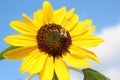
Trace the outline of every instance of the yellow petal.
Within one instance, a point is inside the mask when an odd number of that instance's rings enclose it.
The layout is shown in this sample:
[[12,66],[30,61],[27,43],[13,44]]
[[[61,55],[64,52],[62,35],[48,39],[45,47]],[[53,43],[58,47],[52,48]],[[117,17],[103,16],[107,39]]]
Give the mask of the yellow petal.
[[76,14],[72,14],[74,15],[70,18],[71,23],[73,21],[78,22],[79,18],[80,17]]
[[[77,23],[77,25],[71,30],[73,31],[70,31],[71,38],[72,37],[76,37],[76,35],[79,36],[77,35],[81,35],[80,28],[83,24],[83,22],[81,22]],[[84,29],[84,31],[85,31],[85,30]]]
[[[21,73],[27,72],[28,71],[30,72],[30,74],[34,74],[37,73],[41,71],[44,65],[47,55],[42,52],[39,51],[39,49],[37,49],[30,54],[28,56],[24,58],[22,65],[21,65],[21,69],[20,70]],[[38,65],[40,66],[38,67]],[[35,69],[35,68],[37,68]],[[40,62],[41,62],[41,63]],[[39,64],[40,63],[40,64]],[[37,67],[36,67],[37,66]]]
[[54,73],[54,68],[53,57],[51,56],[49,56],[46,61],[45,66],[44,64],[44,68],[40,73],[40,80],[52,80]]
[[72,38],[72,44],[77,46],[90,47],[94,47],[98,45],[104,41],[104,40],[96,36],[88,35],[90,36],[78,36],[74,38]]
[[75,54],[84,58],[88,58],[93,60],[99,63],[99,61],[95,54],[92,52],[88,50],[81,48],[77,46],[72,46],[74,45],[70,46],[69,51],[73,53],[71,54]]
[[6,42],[11,45],[16,46],[30,46],[37,45],[36,37],[28,35],[18,34],[14,34],[16,35],[6,36],[8,37],[4,38],[5,42]]
[[61,25],[61,24],[63,21],[66,15],[66,7],[64,7],[60,8],[60,9],[55,11],[54,14],[54,23]]
[[36,59],[40,54],[39,52],[38,54],[38,49],[37,49],[33,51],[23,59],[23,60],[20,71],[22,73],[29,71],[30,71],[31,68],[37,59]]
[[83,34],[88,28],[88,26],[89,28],[92,22],[92,20],[88,19],[82,22],[79,22],[75,28],[70,32],[71,36],[73,37]]
[[90,19],[86,19],[84,22],[83,26],[82,27],[83,30],[88,28],[88,26],[89,28],[92,23],[92,20]]
[[68,11],[66,15],[64,20],[61,25],[64,27],[68,22],[73,15],[73,14],[75,10],[73,7],[72,9]]
[[92,35],[94,31],[96,28],[96,26],[92,26],[90,29],[86,30],[86,32],[82,35]]
[[38,56],[38,60],[37,61],[32,68],[31,73],[32,74],[40,72],[42,70],[45,63],[46,59],[48,55],[44,53],[38,53],[41,55]]
[[24,12],[22,15],[26,22],[26,24],[31,25],[29,26],[33,27],[37,28],[33,20],[31,20]]
[[44,1],[43,6],[43,14],[44,22],[45,24],[52,23],[53,23],[53,10],[51,5],[48,1]]
[[22,47],[11,50],[6,52],[4,55],[5,58],[13,60],[17,60],[22,59],[32,52],[32,51],[36,49],[38,47],[32,46],[30,47]]
[[19,32],[23,34],[34,35],[38,34],[37,33],[36,29],[35,28],[35,27],[29,25],[24,22],[23,22],[19,20],[14,20],[16,21],[12,21],[10,24],[11,27]]
[[83,58],[78,57],[80,56],[75,56],[75,55],[68,53],[66,53],[62,55],[65,60],[72,66],[77,67],[75,68],[86,67],[90,66],[89,62]]
[[23,60],[20,71],[22,73],[29,71],[31,74],[31,70],[35,63],[36,61],[37,63],[38,57],[40,54],[39,52],[38,54],[39,50],[40,49],[37,49],[33,51],[23,59]]
[[40,28],[40,27],[44,25],[43,22],[43,11],[41,10],[36,10],[38,11],[34,12],[34,16],[32,17],[34,17],[34,21],[35,21],[38,28],[39,30]]
[[70,75],[67,67],[63,60],[59,57],[56,57],[55,60],[55,72],[58,78],[58,80],[70,80]]
[[66,18],[68,20],[73,16],[75,9],[76,8],[72,8],[72,9],[68,11]]
[[69,31],[70,32],[74,27],[75,29],[76,24],[77,24],[79,19],[78,15],[74,14],[73,14],[72,18],[67,22],[69,23],[65,25],[65,29]]

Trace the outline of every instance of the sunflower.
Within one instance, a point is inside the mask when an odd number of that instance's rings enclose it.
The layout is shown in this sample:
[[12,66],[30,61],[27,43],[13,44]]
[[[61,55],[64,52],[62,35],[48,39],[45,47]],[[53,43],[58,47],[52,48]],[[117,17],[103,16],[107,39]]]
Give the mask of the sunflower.
[[74,8],[68,11],[67,13],[66,8],[67,7],[63,7],[57,10],[53,10],[52,6],[51,5],[48,1],[44,1],[41,9],[34,12],[33,19],[31,19],[25,14],[22,15],[24,19],[24,21],[20,20],[15,20],[10,23],[10,26],[14,29],[21,33],[17,34],[11,35],[4,38],[5,42],[13,46],[18,46],[20,47],[9,51],[4,54],[4,57],[13,60],[23,60],[20,71],[21,73],[28,72],[31,74],[34,74],[39,73],[40,79],[43,80],[52,80],[54,73],[56,74],[59,80],[70,80],[70,73],[69,73],[67,65],[69,65],[78,68],[85,67],[89,67],[90,65],[89,61],[86,59],[91,59],[99,63],[98,59],[94,53],[86,49],[86,48],[98,46],[102,41],[103,43],[103,39],[93,35],[92,34],[95,29],[96,26],[94,26],[90,27],[92,23],[92,20],[88,19],[84,21],[80,22],[79,23],[79,18],[77,14],[74,13]]

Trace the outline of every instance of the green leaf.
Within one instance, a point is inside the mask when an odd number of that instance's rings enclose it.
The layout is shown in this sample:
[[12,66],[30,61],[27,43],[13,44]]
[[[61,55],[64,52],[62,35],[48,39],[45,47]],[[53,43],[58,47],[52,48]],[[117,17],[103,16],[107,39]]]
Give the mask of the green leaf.
[[84,75],[84,80],[111,80],[105,76],[97,71],[89,68],[84,69],[82,70]]
[[9,51],[13,49],[20,48],[17,46],[11,46],[7,48],[0,53],[0,61],[6,58],[3,57],[3,54],[7,52],[8,51]]

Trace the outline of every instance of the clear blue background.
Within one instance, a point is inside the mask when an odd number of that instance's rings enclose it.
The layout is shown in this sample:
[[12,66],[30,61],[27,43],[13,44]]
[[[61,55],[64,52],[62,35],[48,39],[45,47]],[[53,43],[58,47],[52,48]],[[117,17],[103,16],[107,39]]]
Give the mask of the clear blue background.
[[[120,20],[120,0],[49,0],[53,6],[54,9],[59,9],[61,7],[66,6],[68,10],[72,8],[74,8],[76,9],[75,12],[76,13],[80,16],[80,21],[84,20],[89,18],[93,20],[93,25],[97,25],[96,33],[98,33],[107,26],[117,24]],[[7,45],[3,40],[4,37],[11,34],[18,33],[12,29],[9,25],[9,22],[16,19],[22,19],[21,14],[24,13],[28,14],[32,19],[32,16],[33,12],[42,7],[42,2],[45,0],[1,0],[0,3],[0,52],[6,48],[8,47],[8,43]],[[23,74],[20,74],[19,71],[20,66],[21,62],[22,61],[18,61],[2,60],[4,61],[0,61],[0,80],[24,80],[24,78],[28,75],[27,73]],[[34,80],[37,80],[37,78],[34,78]]]

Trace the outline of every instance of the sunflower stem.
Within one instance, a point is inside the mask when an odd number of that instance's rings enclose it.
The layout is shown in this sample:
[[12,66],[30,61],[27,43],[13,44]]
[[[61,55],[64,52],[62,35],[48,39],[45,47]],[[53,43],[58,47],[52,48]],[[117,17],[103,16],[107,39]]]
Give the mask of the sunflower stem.
[[31,78],[32,78],[37,74],[33,74],[29,76],[24,80],[31,80]]
[[58,80],[56,73],[54,71],[54,75],[52,80]]
[[82,70],[79,69],[71,66],[68,66],[68,68],[74,70],[83,74]]

